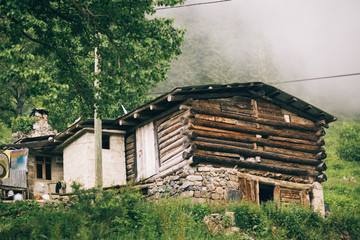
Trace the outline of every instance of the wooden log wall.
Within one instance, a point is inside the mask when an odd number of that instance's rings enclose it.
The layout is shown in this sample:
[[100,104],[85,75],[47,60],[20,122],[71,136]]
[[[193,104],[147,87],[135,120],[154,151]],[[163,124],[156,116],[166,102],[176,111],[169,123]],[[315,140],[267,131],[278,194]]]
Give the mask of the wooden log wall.
[[[322,122],[316,123],[298,116],[262,99],[237,96],[235,97],[193,101],[191,105],[190,114],[185,114],[180,122],[176,121],[174,126],[182,135],[188,137],[184,146],[189,148],[182,154],[184,159],[192,158],[195,164],[201,162],[235,165],[243,168],[280,174],[289,179],[289,176],[296,176],[296,179],[301,178],[309,182],[326,180],[326,176],[322,171],[326,171],[326,164],[321,160],[325,158],[324,140],[320,137],[325,135]],[[180,140],[177,144],[179,152],[181,151],[179,146]],[[178,135],[177,140],[182,138]]]
[[172,168],[182,165],[185,160],[182,156],[183,156],[183,151],[189,146],[183,143],[189,142],[189,138],[186,136],[181,134],[185,120],[190,119],[191,115],[190,111],[188,110],[186,106],[181,106],[180,110],[170,115],[156,121],[155,124],[158,137],[159,151],[159,158],[160,164],[159,173],[167,171]]
[[135,162],[136,155],[135,148],[136,145],[135,140],[135,133],[129,134],[131,135],[126,136],[125,143],[125,151],[126,167],[126,171],[127,181],[130,181],[135,180],[136,167]]

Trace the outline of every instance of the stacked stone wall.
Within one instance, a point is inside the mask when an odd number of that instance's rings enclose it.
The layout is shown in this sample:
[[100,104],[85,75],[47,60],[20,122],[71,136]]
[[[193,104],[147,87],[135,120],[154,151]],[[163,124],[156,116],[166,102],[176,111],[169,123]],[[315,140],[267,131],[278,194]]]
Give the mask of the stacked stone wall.
[[239,186],[237,174],[239,170],[232,168],[228,168],[222,167],[218,168],[208,165],[199,165],[195,167],[187,166],[171,175],[161,179],[157,179],[157,181],[150,185],[148,192],[149,198],[158,198],[161,196],[169,196],[174,197],[181,196],[185,198],[192,198],[194,202],[199,203],[216,200],[216,201],[227,200],[228,196],[229,190],[238,190]]

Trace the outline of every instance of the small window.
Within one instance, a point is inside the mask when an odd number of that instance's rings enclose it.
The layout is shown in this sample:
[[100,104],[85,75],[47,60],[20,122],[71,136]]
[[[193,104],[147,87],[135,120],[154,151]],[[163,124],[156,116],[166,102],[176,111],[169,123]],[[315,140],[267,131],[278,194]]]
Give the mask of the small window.
[[102,149],[110,149],[110,136],[108,135],[102,135]]
[[37,156],[36,159],[36,175],[37,179],[40,179],[51,180],[52,171],[51,170],[51,158],[49,157]]

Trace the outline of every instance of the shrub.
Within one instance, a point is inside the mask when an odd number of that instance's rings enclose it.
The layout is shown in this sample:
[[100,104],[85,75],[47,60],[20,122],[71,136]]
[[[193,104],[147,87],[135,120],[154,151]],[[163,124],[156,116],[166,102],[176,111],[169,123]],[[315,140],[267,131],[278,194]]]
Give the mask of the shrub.
[[338,145],[337,149],[337,153],[339,156],[341,158],[348,161],[356,161],[360,162],[360,125],[359,123],[351,122],[345,122],[341,128]]
[[33,126],[34,122],[35,124],[36,119],[32,117],[28,117],[20,116],[16,118],[11,118],[11,122],[12,130],[16,132],[17,131],[27,132],[31,130],[32,130]]

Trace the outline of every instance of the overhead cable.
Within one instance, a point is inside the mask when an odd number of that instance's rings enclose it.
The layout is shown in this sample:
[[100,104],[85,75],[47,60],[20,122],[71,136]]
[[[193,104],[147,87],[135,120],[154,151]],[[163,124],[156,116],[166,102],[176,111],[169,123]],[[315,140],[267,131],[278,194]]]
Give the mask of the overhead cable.
[[155,8],[155,10],[163,10],[177,8],[189,7],[201,5],[215,4],[217,3],[228,2],[232,0],[216,0],[218,1],[213,1],[203,2],[188,4],[184,5],[180,5],[169,7],[165,7]]

